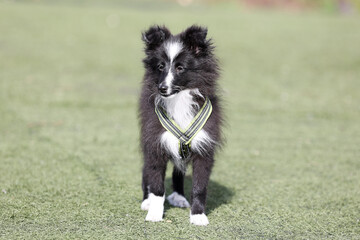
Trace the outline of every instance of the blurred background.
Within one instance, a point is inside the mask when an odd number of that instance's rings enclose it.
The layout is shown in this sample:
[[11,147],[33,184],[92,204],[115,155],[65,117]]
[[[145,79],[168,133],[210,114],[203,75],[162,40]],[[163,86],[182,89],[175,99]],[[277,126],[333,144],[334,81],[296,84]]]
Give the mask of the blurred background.
[[[0,0],[0,238],[39,238],[134,239],[145,238],[172,239],[177,236],[187,239],[243,238],[248,239],[288,239],[307,238],[358,239],[360,235],[359,221],[360,143],[360,4],[358,0],[211,0],[207,1],[185,0],[170,1],[164,0],[105,0],[101,1],[85,0],[47,0],[22,1]],[[188,224],[188,210],[172,208],[166,204],[165,222],[157,224],[144,223],[145,213],[140,210],[141,192],[140,188],[142,159],[139,149],[139,130],[137,116],[137,106],[141,83],[144,72],[142,62],[144,56],[140,33],[153,24],[165,24],[175,35],[193,24],[208,26],[208,37],[213,39],[222,70],[219,82],[227,121],[224,131],[228,144],[218,153],[210,184],[207,211],[211,224],[206,228],[195,228]],[[191,167],[185,185],[188,198],[191,186]],[[167,194],[171,193],[170,166],[166,180]]]

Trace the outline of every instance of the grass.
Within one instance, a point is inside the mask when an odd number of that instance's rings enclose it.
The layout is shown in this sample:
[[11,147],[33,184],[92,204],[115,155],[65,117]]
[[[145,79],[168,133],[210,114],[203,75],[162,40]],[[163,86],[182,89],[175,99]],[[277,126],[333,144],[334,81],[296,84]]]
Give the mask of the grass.
[[[29,2],[0,2],[0,239],[268,239],[360,239],[360,47],[360,16],[327,15],[315,12],[292,14],[276,12],[246,12],[234,3],[215,5],[197,5],[187,8],[180,8],[172,4],[109,1],[105,3],[39,1]],[[197,227],[189,224],[189,210],[174,208],[166,204],[165,220],[160,223],[144,223],[146,213],[140,210],[141,196],[141,157],[138,146],[137,102],[143,71],[141,60],[143,56],[140,32],[155,23],[165,23],[175,33],[194,23],[209,26],[209,35],[215,40],[223,71],[220,84],[223,90],[228,126],[225,130],[227,145],[218,155],[209,188],[208,207],[209,227]],[[170,191],[170,166],[166,180],[168,195]],[[189,195],[191,177],[186,178],[186,190]]]

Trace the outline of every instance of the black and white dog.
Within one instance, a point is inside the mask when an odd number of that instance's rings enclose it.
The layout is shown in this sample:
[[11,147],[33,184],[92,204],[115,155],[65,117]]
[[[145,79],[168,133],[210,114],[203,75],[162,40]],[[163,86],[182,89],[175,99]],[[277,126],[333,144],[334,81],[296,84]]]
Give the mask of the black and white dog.
[[[210,39],[207,39],[207,29],[199,26],[191,26],[183,32],[177,35],[172,35],[166,27],[160,26],[153,26],[143,33],[142,38],[145,43],[145,50],[146,56],[144,60],[145,72],[141,94],[140,105],[141,137],[141,143],[144,159],[142,186],[143,192],[143,201],[140,208],[148,211],[146,221],[162,221],[164,209],[165,193],[164,181],[167,163],[171,159],[174,164],[172,179],[174,192],[166,198],[172,206],[183,207],[190,207],[190,205],[184,196],[184,177],[187,163],[192,163],[193,172],[192,183],[190,222],[196,225],[207,225],[209,222],[205,212],[207,189],[209,178],[214,162],[214,154],[216,149],[221,143],[221,134],[222,116],[217,93],[217,81],[219,74],[219,69],[217,60],[213,53],[214,48]],[[183,159],[179,152],[179,139],[164,128],[160,122],[155,110],[156,106],[161,106],[170,118],[180,127],[184,129],[188,126],[204,104],[207,98],[211,101],[212,111],[210,116],[203,127],[196,135],[191,142],[191,152],[189,157]]]

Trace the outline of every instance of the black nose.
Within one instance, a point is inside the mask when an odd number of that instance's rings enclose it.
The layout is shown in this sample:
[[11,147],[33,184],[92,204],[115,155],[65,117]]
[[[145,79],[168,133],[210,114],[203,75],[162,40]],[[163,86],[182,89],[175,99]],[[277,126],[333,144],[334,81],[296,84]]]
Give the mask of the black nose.
[[168,88],[165,84],[161,83],[158,88],[160,93],[161,94],[165,95],[167,92]]

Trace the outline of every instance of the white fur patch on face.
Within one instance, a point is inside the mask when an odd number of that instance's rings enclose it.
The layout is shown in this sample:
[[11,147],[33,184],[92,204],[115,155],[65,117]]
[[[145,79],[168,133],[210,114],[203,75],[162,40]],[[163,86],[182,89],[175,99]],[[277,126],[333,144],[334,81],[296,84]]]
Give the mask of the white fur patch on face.
[[182,43],[178,42],[169,42],[165,44],[165,49],[167,54],[169,58],[171,63],[172,63],[176,56],[179,54],[183,47]]
[[160,197],[155,195],[151,193],[150,192],[148,200],[150,201],[150,205],[149,206],[147,215],[145,219],[146,221],[150,221],[155,222],[162,221],[163,218],[164,206],[165,195]]
[[172,90],[172,83],[174,79],[174,77],[172,71],[172,65],[173,61],[182,49],[183,47],[182,43],[178,42],[169,42],[165,44],[165,49],[166,53],[170,60],[170,66],[169,70],[165,79],[165,83],[168,88],[167,90],[167,94],[171,94]]
[[185,208],[189,208],[190,206],[190,205],[184,196],[181,195],[176,192],[173,192],[172,194],[167,197],[168,202],[173,206],[178,207]]
[[169,94],[167,95],[171,94],[172,90],[172,83],[174,79],[173,73],[172,72],[170,67],[167,75],[164,81],[165,81],[165,85],[167,86],[167,93],[165,94]]
[[200,214],[198,214],[192,215],[190,212],[190,223],[191,223],[195,225],[201,226],[205,226],[209,224],[208,218],[207,217],[204,213]]

